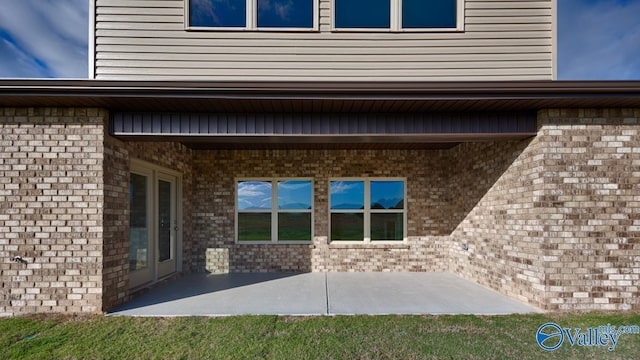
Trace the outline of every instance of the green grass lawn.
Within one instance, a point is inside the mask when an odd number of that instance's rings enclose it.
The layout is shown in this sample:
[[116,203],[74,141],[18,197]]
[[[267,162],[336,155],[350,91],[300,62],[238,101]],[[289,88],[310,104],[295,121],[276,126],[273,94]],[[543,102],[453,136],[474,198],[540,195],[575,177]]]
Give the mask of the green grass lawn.
[[538,327],[551,320],[563,327],[579,328],[596,327],[602,325],[640,325],[640,313],[596,314],[576,315],[450,316],[366,316],[300,317],[256,316],[213,318],[196,317],[184,318],[158,318],[33,316],[0,319],[0,358],[5,359],[519,359],[640,359],[640,335],[622,335],[614,352],[600,347],[571,347],[566,340],[561,348],[553,352],[547,352],[538,347],[535,337]]

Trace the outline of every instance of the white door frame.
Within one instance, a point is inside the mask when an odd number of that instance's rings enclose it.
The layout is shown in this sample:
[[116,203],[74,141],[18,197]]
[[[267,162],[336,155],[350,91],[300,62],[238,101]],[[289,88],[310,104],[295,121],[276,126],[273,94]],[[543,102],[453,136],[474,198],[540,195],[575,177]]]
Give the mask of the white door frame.
[[[182,270],[182,174],[176,171],[136,159],[131,159],[130,168],[130,173],[140,174],[147,177],[147,218],[148,238],[148,267],[140,270],[130,271],[130,288],[139,287],[146,284],[155,282]],[[172,215],[174,219],[171,225],[171,248],[172,255],[170,260],[163,262],[159,262],[158,235],[160,223],[158,217],[159,205],[158,184],[159,180],[170,182],[172,186]]]

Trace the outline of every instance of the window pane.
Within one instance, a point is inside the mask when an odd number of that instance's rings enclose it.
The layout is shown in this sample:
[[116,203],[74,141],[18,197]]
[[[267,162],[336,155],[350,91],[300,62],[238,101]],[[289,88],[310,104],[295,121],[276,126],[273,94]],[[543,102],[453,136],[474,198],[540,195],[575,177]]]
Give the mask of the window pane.
[[257,23],[258,27],[281,27],[304,28],[313,28],[313,0],[258,0],[258,4]]
[[357,210],[364,209],[364,181],[331,181],[330,188],[330,193],[331,209],[344,209]]
[[403,231],[403,214],[383,213],[371,213],[371,240],[395,240],[402,241],[404,236]]
[[278,181],[278,209],[296,210],[305,209],[312,209],[312,181]]
[[271,241],[271,213],[238,213],[238,241]]
[[311,241],[311,213],[278,213],[278,241]]
[[240,181],[238,184],[238,210],[270,210],[272,206],[272,186],[271,182],[265,181]]
[[130,254],[129,259],[130,267],[130,271],[140,270],[148,267],[148,246],[149,240],[147,222],[147,177],[142,175],[135,174],[131,174],[130,181],[130,217],[129,240]]
[[364,214],[360,213],[333,213],[331,216],[331,240],[344,241],[364,241]]
[[204,27],[246,27],[246,0],[190,0],[190,7],[189,20],[191,26]]
[[404,181],[371,181],[371,209],[404,209]]
[[390,0],[335,0],[335,28],[390,28]]
[[432,0],[428,1],[422,0],[402,0],[402,28],[456,28],[457,15],[456,4],[457,0]]
[[172,241],[171,236],[174,219],[172,219],[172,186],[171,182],[160,180],[158,182],[158,241],[159,261],[165,261],[172,258]]

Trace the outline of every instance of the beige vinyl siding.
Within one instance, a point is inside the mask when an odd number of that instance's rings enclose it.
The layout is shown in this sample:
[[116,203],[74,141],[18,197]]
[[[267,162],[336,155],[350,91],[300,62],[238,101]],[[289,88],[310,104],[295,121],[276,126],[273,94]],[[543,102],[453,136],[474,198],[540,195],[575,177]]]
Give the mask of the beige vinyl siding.
[[514,1],[492,0],[465,0],[465,32],[331,32],[331,0],[320,0],[320,30],[312,32],[238,31],[186,31],[184,20],[184,0],[96,0],[96,23],[95,74],[97,79],[226,80],[270,81],[275,80],[335,81],[340,80],[418,81],[465,80],[549,80],[553,75],[553,8],[551,0],[524,0]]

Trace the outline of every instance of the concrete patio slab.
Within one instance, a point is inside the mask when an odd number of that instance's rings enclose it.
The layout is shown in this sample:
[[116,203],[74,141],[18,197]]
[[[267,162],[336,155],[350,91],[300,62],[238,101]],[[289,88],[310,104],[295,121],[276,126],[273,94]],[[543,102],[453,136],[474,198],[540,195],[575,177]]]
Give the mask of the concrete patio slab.
[[217,316],[254,314],[277,315],[283,314],[300,315],[311,315],[326,314],[327,305],[325,273],[306,273],[302,274],[288,273],[237,273],[221,275],[194,274],[172,281],[137,298],[112,312],[113,315],[148,316]]
[[141,316],[193,316],[268,315],[414,314],[473,314],[484,315],[541,312],[532,307],[449,273],[304,273],[300,274],[280,273],[236,273],[221,275],[194,274],[165,284],[139,297],[110,313],[110,315]]
[[488,315],[539,312],[532,307],[449,273],[328,273],[329,314],[368,314],[372,315],[389,314],[465,314]]

